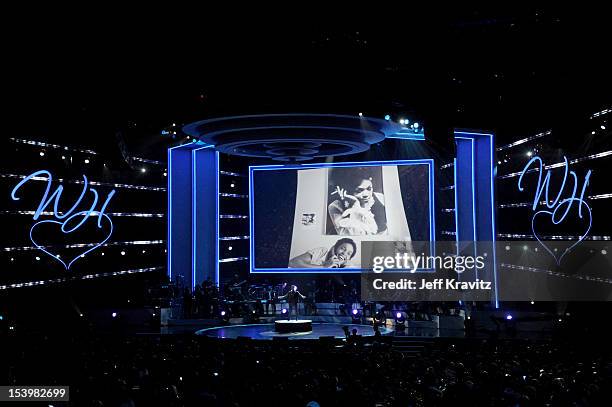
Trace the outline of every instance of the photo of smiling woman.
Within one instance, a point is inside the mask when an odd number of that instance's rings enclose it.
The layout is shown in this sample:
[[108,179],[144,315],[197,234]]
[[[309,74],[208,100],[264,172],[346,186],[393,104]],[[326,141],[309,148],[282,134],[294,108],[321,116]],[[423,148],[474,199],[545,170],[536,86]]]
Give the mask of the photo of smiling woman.
[[352,236],[375,235],[383,235],[387,233],[387,219],[385,207],[385,200],[383,192],[382,171],[381,167],[354,167],[350,168],[335,168],[329,172],[328,191],[328,222],[326,231],[328,235],[343,235]]
[[351,238],[341,238],[331,248],[319,247],[312,249],[291,259],[289,263],[289,268],[345,268],[349,262],[355,255],[357,250],[356,244]]

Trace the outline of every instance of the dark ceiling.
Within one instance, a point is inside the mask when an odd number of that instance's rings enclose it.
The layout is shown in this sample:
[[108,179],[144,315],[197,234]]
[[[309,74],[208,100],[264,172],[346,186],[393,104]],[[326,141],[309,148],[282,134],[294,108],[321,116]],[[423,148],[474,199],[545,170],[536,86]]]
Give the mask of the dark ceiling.
[[278,18],[239,20],[230,14],[203,19],[197,24],[168,16],[167,20],[145,22],[144,16],[106,19],[95,23],[86,19],[66,23],[55,20],[31,21],[12,32],[5,57],[8,92],[3,92],[4,103],[9,106],[10,135],[31,139],[54,141],[98,148],[114,143],[117,131],[125,138],[129,149],[144,156],[163,158],[168,139],[159,133],[169,126],[222,115],[273,112],[363,113],[378,118],[387,113],[420,121],[426,130],[459,127],[480,128],[495,131],[503,141],[527,136],[610,106],[612,99],[612,78],[608,62],[610,25],[602,13],[528,8],[521,10],[446,10],[442,13],[393,10],[352,25],[312,19],[300,23]]

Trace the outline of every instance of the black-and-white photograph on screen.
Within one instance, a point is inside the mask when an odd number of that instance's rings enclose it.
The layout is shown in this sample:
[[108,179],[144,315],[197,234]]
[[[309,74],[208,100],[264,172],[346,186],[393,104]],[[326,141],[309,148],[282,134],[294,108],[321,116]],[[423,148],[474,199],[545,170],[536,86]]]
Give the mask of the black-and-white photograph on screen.
[[355,255],[357,251],[356,243],[351,238],[341,238],[331,247],[317,247],[307,251],[291,259],[289,263],[289,268],[345,268]]
[[[303,269],[305,273],[334,268],[345,270],[361,269],[361,259],[373,256],[393,256],[398,253],[413,253],[415,242],[428,242],[432,239],[431,230],[432,220],[430,204],[431,163],[427,161],[391,161],[387,162],[320,165],[305,166],[301,168],[280,168],[252,167],[253,173],[252,179],[253,271],[257,272],[293,270]],[[362,253],[362,242],[376,242],[368,247],[368,253]]]
[[326,234],[331,235],[361,236],[368,235],[383,235],[387,233],[387,221],[381,167],[342,167],[328,169],[328,212]]

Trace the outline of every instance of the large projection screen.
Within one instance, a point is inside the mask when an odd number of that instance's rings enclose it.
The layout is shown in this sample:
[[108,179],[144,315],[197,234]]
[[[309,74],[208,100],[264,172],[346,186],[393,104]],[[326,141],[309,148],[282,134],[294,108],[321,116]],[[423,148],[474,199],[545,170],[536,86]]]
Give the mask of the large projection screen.
[[378,255],[388,256],[399,252],[420,253],[425,241],[427,253],[432,256],[435,238],[433,193],[433,160],[403,160],[398,161],[289,165],[251,166],[249,172],[250,220],[250,271],[255,273],[296,272],[300,273],[361,272],[361,242],[378,242],[370,246],[375,253],[362,253],[367,256]]

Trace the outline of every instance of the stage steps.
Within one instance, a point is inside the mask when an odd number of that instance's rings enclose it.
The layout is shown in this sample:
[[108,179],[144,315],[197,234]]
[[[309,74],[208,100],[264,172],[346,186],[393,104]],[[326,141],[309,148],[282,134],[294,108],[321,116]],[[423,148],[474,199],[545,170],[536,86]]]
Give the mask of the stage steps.
[[416,357],[420,356],[423,351],[433,343],[431,340],[426,339],[422,338],[418,338],[407,336],[393,336],[392,345],[392,349],[398,352],[400,352],[409,357]]

